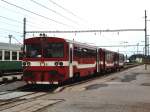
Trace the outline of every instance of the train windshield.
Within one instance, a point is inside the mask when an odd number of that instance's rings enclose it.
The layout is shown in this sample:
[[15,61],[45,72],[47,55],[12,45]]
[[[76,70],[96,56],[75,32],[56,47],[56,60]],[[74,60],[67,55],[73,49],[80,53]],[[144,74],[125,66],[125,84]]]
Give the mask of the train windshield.
[[43,57],[48,58],[60,58],[64,57],[64,44],[62,43],[45,43],[43,47],[44,50]]
[[28,44],[30,45],[26,45],[26,57],[29,58],[40,58],[42,56],[41,47],[39,44]]

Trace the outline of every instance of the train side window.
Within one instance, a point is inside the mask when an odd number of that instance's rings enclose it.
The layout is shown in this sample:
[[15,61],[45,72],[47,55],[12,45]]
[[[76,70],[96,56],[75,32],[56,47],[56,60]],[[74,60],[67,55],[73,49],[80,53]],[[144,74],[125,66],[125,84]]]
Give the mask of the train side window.
[[10,60],[10,51],[5,51],[5,60]]
[[12,60],[17,60],[17,52],[12,52]]
[[0,60],[2,60],[2,51],[0,51]]
[[22,60],[23,58],[23,53],[21,52],[19,52],[19,60]]

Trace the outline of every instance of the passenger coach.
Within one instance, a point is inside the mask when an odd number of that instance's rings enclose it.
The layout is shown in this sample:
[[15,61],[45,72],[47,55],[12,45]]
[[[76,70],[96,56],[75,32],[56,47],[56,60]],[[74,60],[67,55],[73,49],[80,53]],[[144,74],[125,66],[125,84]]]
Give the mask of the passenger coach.
[[25,56],[23,60],[23,68],[24,66],[23,76],[24,80],[29,84],[57,84],[66,80],[70,78],[77,78],[89,75],[98,72],[97,53],[97,48],[95,47],[84,44],[78,43],[79,42],[69,41],[61,38],[51,37],[32,37],[34,38],[29,38],[24,41],[25,49]]
[[21,45],[13,44],[4,43],[0,43],[0,76],[2,76],[4,72],[9,72],[16,71],[14,72],[22,71],[22,55],[23,57],[22,52],[22,47]]
[[85,44],[60,38],[52,37],[35,37],[31,38],[25,39],[24,43],[25,47],[25,51],[24,52],[25,56],[23,59],[23,77],[25,81],[29,84],[57,84],[69,79],[73,78],[74,79],[78,79],[78,78],[98,73],[103,73],[116,71],[121,69],[124,65],[124,55],[119,53],[99,48]]

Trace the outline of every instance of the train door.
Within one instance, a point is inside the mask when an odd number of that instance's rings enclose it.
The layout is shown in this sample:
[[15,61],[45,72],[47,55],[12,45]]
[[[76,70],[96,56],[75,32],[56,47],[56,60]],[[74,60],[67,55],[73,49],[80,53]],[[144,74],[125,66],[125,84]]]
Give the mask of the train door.
[[69,43],[69,78],[72,78],[73,76],[73,44],[71,43]]
[[97,47],[96,52],[96,67],[97,73],[100,72],[99,61],[100,61],[99,56],[100,58],[99,53],[99,51]]
[[103,49],[100,49],[99,52],[99,60],[100,58],[99,63],[100,61],[99,65],[100,63],[100,72],[103,72],[105,68],[105,53]]

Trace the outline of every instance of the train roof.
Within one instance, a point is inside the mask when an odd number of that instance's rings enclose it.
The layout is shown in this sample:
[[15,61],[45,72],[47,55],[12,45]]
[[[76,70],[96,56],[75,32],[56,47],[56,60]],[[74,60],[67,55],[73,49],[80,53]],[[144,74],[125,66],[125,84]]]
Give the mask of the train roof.
[[21,50],[22,45],[14,44],[4,43],[0,42],[0,50],[6,50],[19,51]]
[[[96,49],[97,47],[93,45],[89,45],[89,44],[76,41],[62,38],[58,37],[45,37],[43,38],[48,38],[55,39],[59,39],[65,42],[72,43],[73,43],[82,47],[87,47],[92,49]],[[38,39],[42,38],[44,37],[42,37],[31,37],[33,38],[28,38],[25,40],[29,41],[27,40],[32,40],[36,38],[40,38]]]

